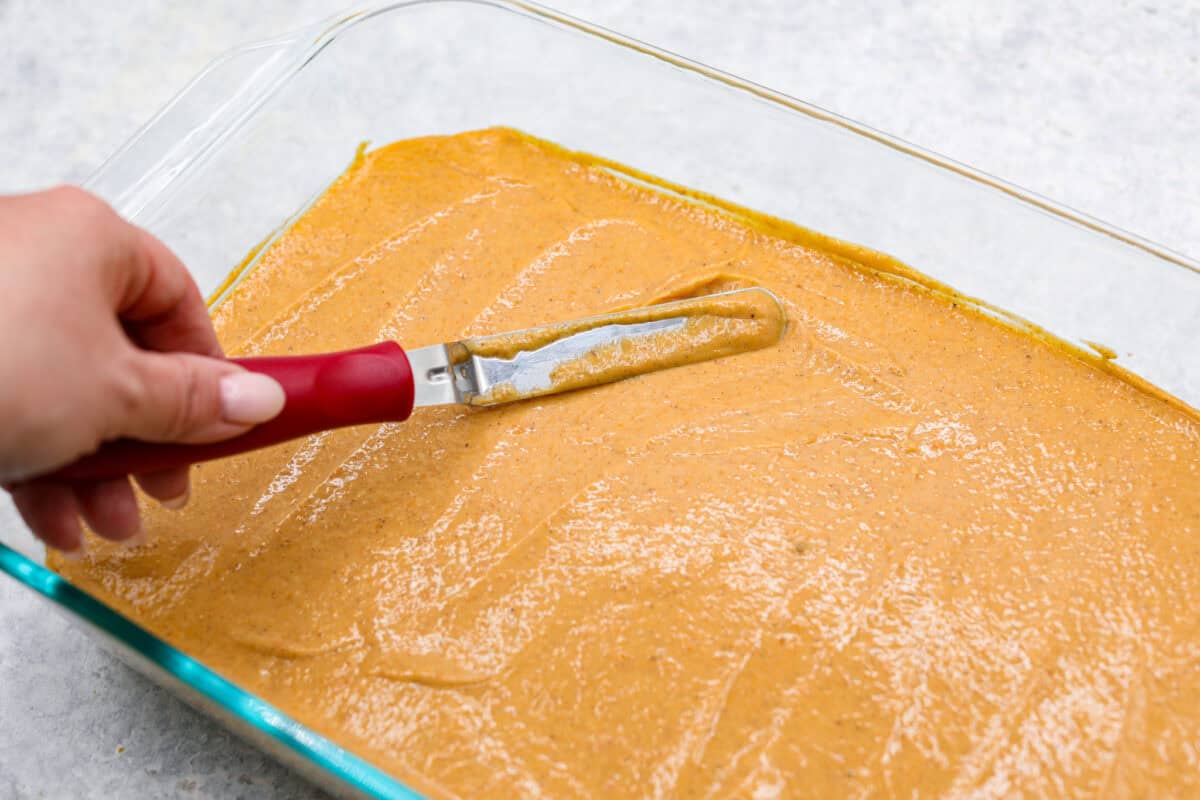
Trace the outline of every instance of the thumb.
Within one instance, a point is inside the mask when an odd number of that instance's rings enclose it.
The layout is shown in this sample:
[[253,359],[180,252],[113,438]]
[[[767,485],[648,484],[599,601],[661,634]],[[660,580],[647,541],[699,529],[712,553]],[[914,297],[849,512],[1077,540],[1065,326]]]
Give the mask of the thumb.
[[166,353],[139,350],[133,360],[136,388],[132,401],[124,404],[114,425],[117,435],[153,442],[200,443],[221,440],[244,432],[250,427],[275,417],[284,407],[285,395],[279,383],[268,376],[248,371],[224,359],[185,353]]

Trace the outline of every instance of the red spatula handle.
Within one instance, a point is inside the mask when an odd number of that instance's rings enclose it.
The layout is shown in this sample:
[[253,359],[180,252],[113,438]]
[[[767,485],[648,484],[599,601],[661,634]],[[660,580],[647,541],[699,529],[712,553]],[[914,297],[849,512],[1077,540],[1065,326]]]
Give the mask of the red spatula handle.
[[158,444],[124,439],[102,445],[98,451],[48,476],[67,481],[102,479],[162,470],[251,451],[314,433],[352,425],[406,420],[411,415],[414,399],[414,385],[410,363],[402,348],[392,341],[369,347],[320,355],[234,359],[242,368],[271,376],[281,384],[286,394],[286,404],[278,416],[232,439],[206,444]]

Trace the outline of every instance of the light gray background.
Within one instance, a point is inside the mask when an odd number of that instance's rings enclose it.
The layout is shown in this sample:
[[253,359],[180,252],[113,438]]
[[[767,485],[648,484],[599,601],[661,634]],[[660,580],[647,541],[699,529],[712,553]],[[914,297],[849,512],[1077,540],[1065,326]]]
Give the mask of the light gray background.
[[[1200,3],[1013,0],[1007,2],[856,0],[835,3],[714,0],[689,5],[673,0],[555,0],[558,8],[820,105],[994,174],[1191,256],[1200,256]],[[18,585],[0,577],[0,798],[217,797],[318,798],[319,793],[119,664]],[[273,34],[328,16],[346,5],[338,0],[218,0],[196,3],[0,0],[0,193],[81,180],[212,57],[235,44]],[[11,507],[0,502],[0,527],[11,522]]]

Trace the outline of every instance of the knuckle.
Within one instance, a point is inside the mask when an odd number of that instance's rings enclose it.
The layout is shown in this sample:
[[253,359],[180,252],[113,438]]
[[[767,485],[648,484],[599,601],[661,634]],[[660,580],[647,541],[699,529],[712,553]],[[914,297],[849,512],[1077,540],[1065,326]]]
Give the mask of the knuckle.
[[160,436],[168,440],[184,439],[213,420],[216,395],[215,390],[205,378],[204,372],[196,362],[190,359],[178,359],[173,362],[166,385],[159,387],[155,393],[164,407],[159,410],[161,422]]
[[204,422],[203,382],[198,371],[190,361],[183,361],[181,365],[181,379],[176,383],[174,391],[176,392],[171,434],[171,438],[180,438],[192,432],[195,427]]
[[92,215],[99,215],[110,209],[102,200],[78,186],[67,184],[48,189],[47,196],[64,210],[85,216]]
[[73,206],[85,204],[91,201],[92,195],[77,185],[69,184],[61,184],[45,191],[45,195],[54,202],[64,205]]
[[77,186],[71,185],[61,185],[48,191],[49,199],[56,207],[56,211],[91,233],[114,229],[121,219],[112,207],[99,197]]
[[112,430],[105,431],[106,439],[125,434],[122,429],[126,421],[144,412],[149,394],[153,388],[153,378],[143,366],[140,360],[126,355],[123,363],[108,371],[109,384],[105,395],[110,401],[113,412],[110,416]]
[[160,435],[165,439],[172,440],[181,438],[187,435],[195,424],[197,413],[196,397],[198,386],[196,372],[185,363],[178,363],[171,371],[171,378],[165,381],[163,386],[156,387],[150,392],[163,406],[158,410],[161,426]]

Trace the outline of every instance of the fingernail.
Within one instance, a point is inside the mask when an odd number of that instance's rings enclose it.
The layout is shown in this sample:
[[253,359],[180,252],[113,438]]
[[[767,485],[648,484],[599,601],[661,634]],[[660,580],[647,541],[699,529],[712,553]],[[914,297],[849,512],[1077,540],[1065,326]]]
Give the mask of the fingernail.
[[186,506],[190,498],[190,485],[179,495],[175,497],[159,500],[161,506],[169,510],[180,510]]
[[73,549],[59,551],[63,558],[70,562],[80,562],[86,554],[87,549],[85,540],[81,539]]
[[122,547],[132,549],[146,544],[148,538],[145,529],[140,527],[134,535],[118,541]]
[[255,424],[267,421],[277,415],[283,407],[285,400],[283,389],[278,382],[268,376],[248,371],[243,371],[222,377],[219,384],[223,419],[227,422],[238,424]]

